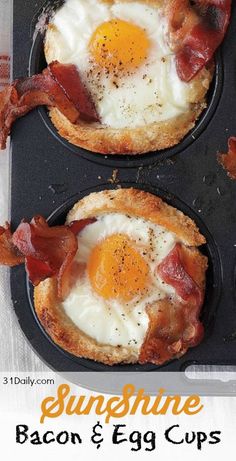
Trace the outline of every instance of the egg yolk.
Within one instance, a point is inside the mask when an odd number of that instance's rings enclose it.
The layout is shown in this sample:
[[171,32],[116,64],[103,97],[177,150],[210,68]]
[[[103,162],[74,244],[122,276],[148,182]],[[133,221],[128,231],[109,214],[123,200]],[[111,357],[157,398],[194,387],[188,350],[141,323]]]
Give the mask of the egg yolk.
[[90,281],[93,288],[97,293],[105,299],[112,299],[117,298],[125,303],[137,296],[141,296],[146,291],[148,284],[149,268],[143,257],[132,245],[132,241],[125,236],[119,234],[115,234],[105,239],[92,250],[88,263],[88,272]]
[[149,40],[144,30],[138,26],[122,20],[117,19],[113,19],[98,26],[91,38],[89,47],[92,55],[96,63],[100,66],[107,69],[122,70],[128,70],[140,66],[148,55],[148,51],[150,44]]

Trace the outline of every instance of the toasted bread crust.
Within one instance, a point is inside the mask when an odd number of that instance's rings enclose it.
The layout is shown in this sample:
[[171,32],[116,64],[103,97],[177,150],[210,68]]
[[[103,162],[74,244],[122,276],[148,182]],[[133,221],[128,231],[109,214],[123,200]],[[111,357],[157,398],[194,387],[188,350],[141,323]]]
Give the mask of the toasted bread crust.
[[[186,251],[194,255],[196,262],[196,280],[203,291],[205,284],[205,273],[207,266],[207,258],[201,254],[196,247],[204,243],[205,239],[199,232],[194,222],[179,211],[163,202],[160,198],[148,193],[134,189],[120,189],[99,192],[91,194],[78,202],[68,214],[67,222],[92,216],[97,216],[109,212],[119,212],[148,219],[152,222],[161,225],[167,229],[177,234],[180,241],[186,245]],[[40,322],[54,342],[62,348],[75,356],[87,358],[109,365],[121,363],[138,363],[138,355],[130,348],[99,344],[93,339],[80,330],[66,315],[57,296],[57,284],[56,279],[52,278],[45,281],[35,288],[34,293],[35,309]]]
[[127,154],[131,155],[142,154],[172,147],[180,142],[183,138],[195,125],[196,120],[206,106],[205,101],[199,104],[196,104],[190,112],[183,114],[168,121],[156,123],[141,127],[129,129],[111,129],[98,124],[83,123],[73,124],[56,108],[51,109],[49,113],[51,119],[59,134],[73,145],[98,153],[105,154]]
[[[87,123],[82,120],[76,124],[72,124],[66,118],[58,109],[54,108],[50,109],[49,114],[51,119],[59,134],[74,145],[97,153],[106,154],[126,154],[133,155],[156,151],[172,147],[180,142],[195,125],[201,113],[206,107],[206,102],[205,97],[208,90],[214,74],[214,64],[203,68],[193,80],[189,84],[191,89],[189,99],[190,107],[188,111],[182,114],[168,120],[154,123],[135,128],[130,128],[114,129],[98,123]],[[55,59],[55,54],[54,45],[56,42],[57,30],[53,24],[49,24],[46,36],[45,45],[45,54],[48,64]],[[149,4],[154,7],[166,7],[166,2],[154,0],[138,0]],[[115,0],[106,0],[106,3],[115,3]],[[131,4],[135,0],[129,0]]]
[[78,202],[71,210],[68,215],[67,221],[70,222],[76,219],[88,218],[109,212],[118,212],[139,217],[159,225],[176,234],[183,244],[190,246],[199,246],[205,243],[205,238],[200,233],[194,221],[180,211],[164,202],[160,197],[138,189],[129,188],[114,190],[105,190],[101,192],[91,194]]

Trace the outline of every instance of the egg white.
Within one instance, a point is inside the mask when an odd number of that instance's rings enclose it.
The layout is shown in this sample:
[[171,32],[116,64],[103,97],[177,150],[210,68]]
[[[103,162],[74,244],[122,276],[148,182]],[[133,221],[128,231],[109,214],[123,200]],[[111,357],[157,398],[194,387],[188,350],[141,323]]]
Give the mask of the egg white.
[[86,269],[61,305],[63,309],[76,326],[99,343],[114,346],[122,346],[130,348],[137,355],[147,332],[149,320],[146,311],[146,306],[165,297],[174,295],[174,289],[159,279],[156,273],[157,265],[166,257],[178,241],[176,235],[159,226],[153,224],[140,218],[130,217],[120,213],[108,213],[98,217],[96,222],[86,227],[78,236],[78,251],[75,259],[86,266],[93,248],[106,238],[114,234],[120,234],[125,235],[131,239],[136,250],[138,250],[149,266],[151,282],[147,292],[143,297],[133,299],[125,304],[116,299],[106,300],[93,291]]
[[[63,6],[56,12],[51,22],[54,28],[54,34],[49,34],[50,60],[57,60],[63,63],[72,63],[77,66],[83,80],[91,94],[102,123],[108,127],[121,129],[126,127],[133,128],[156,122],[165,121],[188,111],[190,107],[190,85],[180,80],[177,74],[175,62],[175,57],[168,44],[167,37],[168,23],[158,7],[152,7],[144,3],[136,2],[117,2],[113,4],[109,4],[96,0],[67,0]],[[98,75],[92,65],[89,49],[89,42],[98,25],[115,18],[130,22],[144,29],[151,43],[151,47],[147,58],[143,64],[132,73],[126,74],[119,78],[118,88],[114,83],[114,77],[107,78],[104,71]]]

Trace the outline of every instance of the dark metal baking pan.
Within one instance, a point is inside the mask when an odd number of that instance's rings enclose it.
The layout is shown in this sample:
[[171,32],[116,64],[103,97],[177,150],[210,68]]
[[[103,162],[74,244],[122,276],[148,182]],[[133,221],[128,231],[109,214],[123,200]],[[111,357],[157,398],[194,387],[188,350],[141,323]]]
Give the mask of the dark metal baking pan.
[[[236,199],[236,184],[228,179],[225,172],[217,163],[216,154],[218,150],[225,151],[228,136],[236,133],[236,113],[232,109],[232,101],[236,100],[235,70],[236,66],[235,37],[236,9],[234,5],[230,28],[220,52],[222,57],[218,61],[220,80],[215,87],[220,89],[216,101],[210,93],[210,99],[215,101],[214,110],[200,135],[185,147],[182,142],[175,152],[156,153],[132,159],[128,157],[117,158],[89,161],[95,154],[83,151],[81,155],[71,155],[71,149],[50,133],[37,110],[17,122],[13,130],[12,145],[11,192],[11,213],[13,226],[17,225],[23,216],[29,219],[36,213],[51,217],[50,222],[62,222],[69,207],[82,195],[87,191],[103,188],[105,183],[113,187],[133,184],[137,187],[148,188],[164,197],[167,201],[181,209],[195,220],[207,238],[207,244],[203,250],[207,252],[210,262],[207,286],[207,294],[202,316],[206,329],[206,335],[202,344],[190,350],[181,360],[177,360],[156,369],[170,371],[180,370],[188,363],[206,363],[218,365],[236,365],[236,314],[235,301],[236,217],[233,212]],[[72,371],[104,370],[103,365],[76,358],[64,352],[52,343],[38,323],[34,313],[29,287],[25,280],[25,272],[21,266],[11,271],[11,288],[14,307],[22,329],[39,355],[54,369]],[[14,1],[14,78],[28,74],[30,57],[33,64],[32,41],[30,25],[35,14],[42,5],[42,1],[25,3],[21,0]],[[139,367],[129,367],[130,370],[145,370]],[[127,367],[115,367],[119,370],[127,371]],[[117,170],[114,175],[114,165]]]

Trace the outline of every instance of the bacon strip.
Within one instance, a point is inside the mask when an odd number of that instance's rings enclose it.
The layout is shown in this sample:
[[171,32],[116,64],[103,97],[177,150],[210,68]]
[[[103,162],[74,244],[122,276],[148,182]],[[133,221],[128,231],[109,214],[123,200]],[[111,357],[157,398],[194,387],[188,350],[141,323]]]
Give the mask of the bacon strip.
[[71,280],[74,280],[73,271],[74,258],[78,248],[77,234],[83,230],[88,225],[96,221],[96,219],[87,219],[74,222],[67,226],[59,226],[49,227],[45,219],[40,216],[35,216],[30,223],[23,221],[12,236],[10,229],[8,224],[6,228],[0,228],[0,264],[12,266],[25,262],[26,270],[30,281],[35,286],[47,278],[56,276],[58,283],[58,297],[63,300],[71,285]]
[[[50,228],[44,218],[37,216],[30,223],[22,222],[13,235],[13,243],[25,257],[25,265],[28,276],[33,285],[38,285],[43,280],[50,277],[57,276],[59,281],[63,276],[63,272],[70,266],[78,248],[76,236],[66,226],[58,226]],[[59,297],[63,294],[59,292]]]
[[70,101],[72,102],[79,112],[81,119],[91,122],[92,121],[99,121],[98,115],[95,108],[87,89],[78,76],[79,76],[76,66],[69,64],[65,66],[55,61],[48,66],[48,67],[52,76],[55,80],[61,87]]
[[202,305],[202,292],[200,288],[189,274],[187,273],[182,260],[182,246],[177,243],[173,250],[167,256],[157,268],[157,272],[161,279],[166,283],[170,285],[175,288],[176,292],[184,301],[188,302],[190,301],[195,303],[198,305]]
[[160,365],[176,357],[179,357],[185,353],[189,347],[196,346],[202,339],[204,334],[204,330],[203,326],[199,320],[199,316],[203,302],[204,294],[204,288],[199,286],[198,283],[203,285],[202,277],[204,272],[202,265],[203,263],[206,270],[206,261],[201,258],[201,262],[197,255],[179,244],[178,243],[157,268],[157,274],[164,282],[174,287],[179,298],[166,298],[153,305],[148,307],[147,311],[149,318],[149,329],[140,353],[139,359],[143,363],[152,363]]
[[5,149],[7,137],[10,134],[11,128],[16,119],[23,116],[36,107],[40,105],[45,105],[51,107],[57,107],[63,115],[67,118],[74,124],[78,122],[79,118],[91,121],[98,121],[99,119],[89,94],[82,82],[76,66],[70,64],[66,65],[61,64],[55,61],[48,66],[41,74],[28,78],[16,80],[5,88],[0,94],[0,149]]
[[175,44],[176,58],[176,65],[178,74],[181,80],[188,82],[212,59],[215,52],[221,43],[226,33],[230,18],[231,10],[231,0],[195,0],[194,6],[191,6],[189,0],[174,0],[167,6],[167,12],[169,17],[170,31],[171,36]]
[[[204,334],[204,330],[203,325],[199,321],[196,314],[195,307],[191,305],[178,302],[165,298],[147,309],[149,320],[149,329],[146,337],[140,352],[139,359],[140,363],[153,363],[157,365],[161,365],[166,362],[174,358],[179,358],[187,351],[189,347],[194,347],[202,341]],[[193,318],[195,314],[195,321]]]
[[218,154],[218,160],[223,167],[227,172],[227,174],[230,178],[235,180],[236,178],[236,137],[230,137],[228,141],[228,153],[226,154]]
[[12,239],[12,234],[11,232],[9,222],[8,224],[7,222],[5,227],[0,226],[0,261],[1,265],[5,265],[11,267],[21,264],[24,262],[24,258],[21,254],[13,244]]
[[85,219],[73,221],[68,225],[69,229],[76,235],[77,235],[87,226],[96,222],[96,218],[89,218]]

